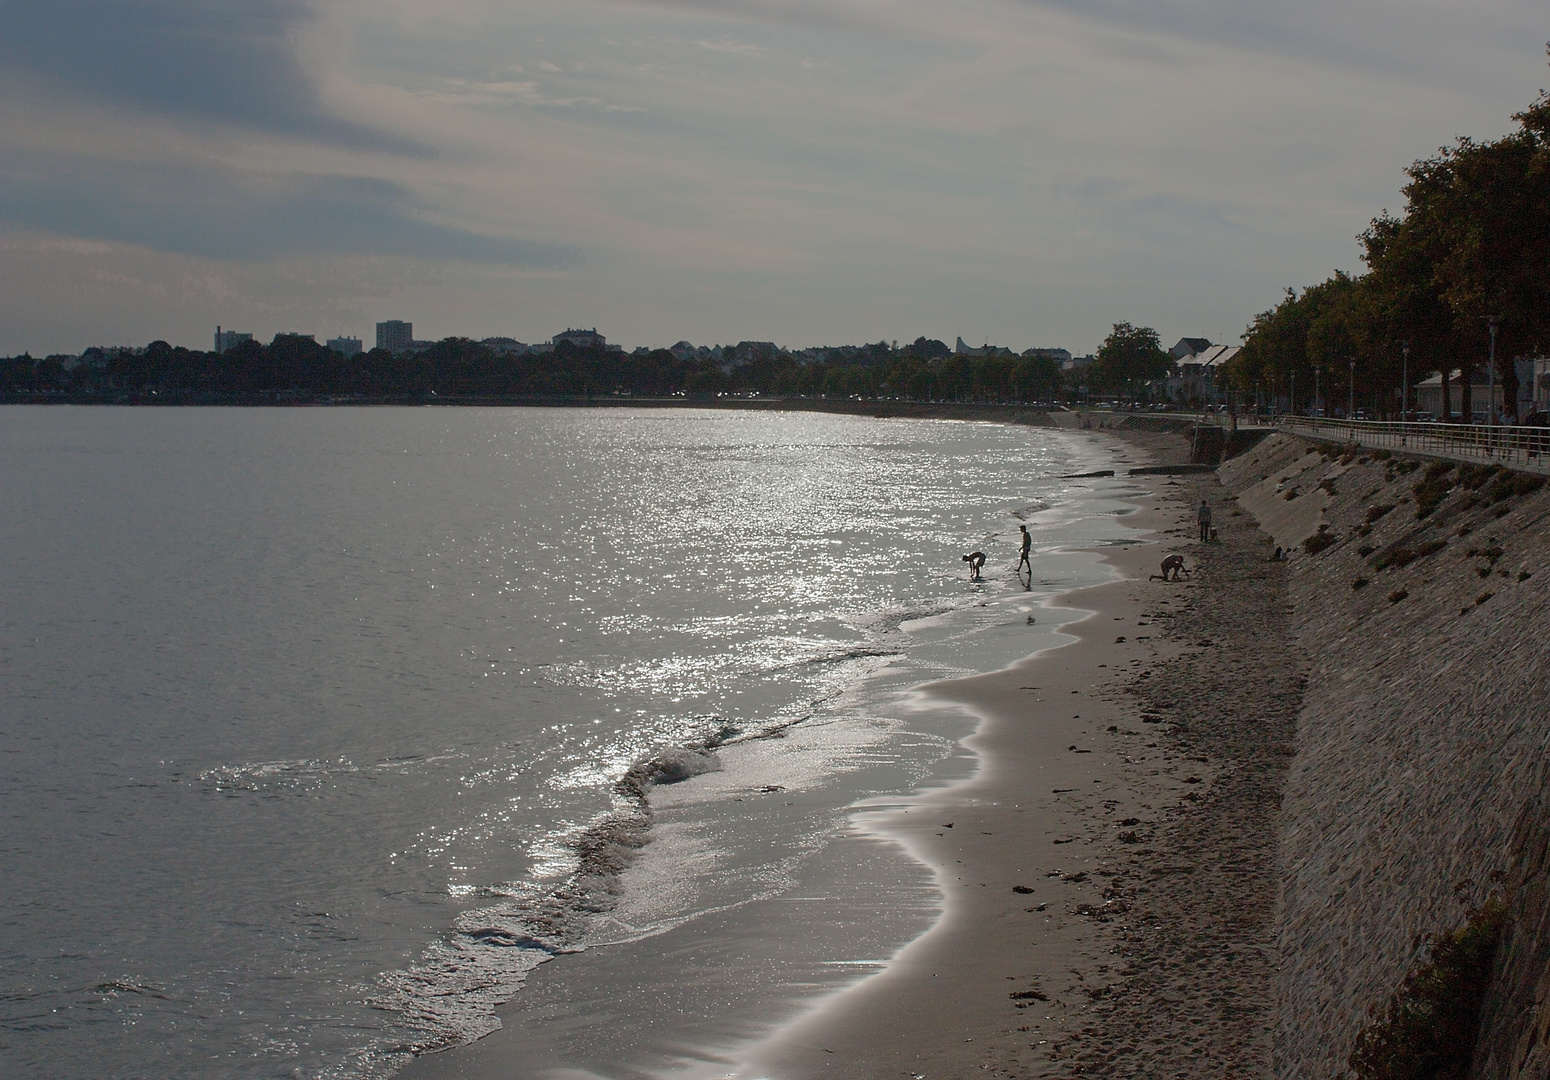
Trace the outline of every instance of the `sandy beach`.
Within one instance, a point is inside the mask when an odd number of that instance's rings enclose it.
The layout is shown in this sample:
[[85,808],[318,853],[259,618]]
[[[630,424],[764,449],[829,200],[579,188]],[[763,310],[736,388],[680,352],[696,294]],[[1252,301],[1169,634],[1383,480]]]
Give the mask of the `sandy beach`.
[[[1063,595],[1055,603],[1089,615],[1066,628],[1077,640],[989,674],[927,686],[922,692],[975,714],[980,724],[968,743],[980,762],[972,778],[867,816],[867,832],[901,844],[931,871],[944,900],[942,918],[877,974],[818,1003],[769,1037],[702,1057],[719,1075],[802,1080],[807,1077],[1144,1076],[1256,1075],[1267,1072],[1276,813],[1301,687],[1301,663],[1288,635],[1283,564],[1271,562],[1269,542],[1209,474],[1134,477],[1137,542],[1105,551],[1123,581]],[[482,1044],[421,1061],[408,1071],[416,1077],[521,1077],[535,1074],[500,1050],[500,1033]],[[1126,459],[1184,462],[1189,446],[1180,436],[1126,432]],[[1199,544],[1193,510],[1202,496],[1213,504],[1219,542]],[[1149,580],[1166,554],[1183,554],[1191,574],[1177,583]]]
[[[1127,520],[1155,541],[1115,550],[1110,560],[1127,580],[1065,596],[1060,603],[1093,612],[1074,628],[1078,641],[1001,671],[928,689],[974,710],[983,721],[971,744],[983,763],[974,780],[930,796],[885,828],[934,869],[945,898],[945,915],[932,931],[906,948],[891,968],[835,998],[761,1047],[744,1075],[780,1077],[1143,1076],[1251,1075],[1268,1071],[1275,811],[1291,741],[1301,673],[1286,633],[1283,566],[1269,561],[1268,542],[1209,475],[1139,478],[1141,511]],[[1220,541],[1196,543],[1193,510],[1202,495],[1213,503]],[[1183,553],[1193,573],[1183,582],[1147,581],[1165,554]],[[1136,436],[1159,459],[1181,460],[1187,448],[1177,436]]]

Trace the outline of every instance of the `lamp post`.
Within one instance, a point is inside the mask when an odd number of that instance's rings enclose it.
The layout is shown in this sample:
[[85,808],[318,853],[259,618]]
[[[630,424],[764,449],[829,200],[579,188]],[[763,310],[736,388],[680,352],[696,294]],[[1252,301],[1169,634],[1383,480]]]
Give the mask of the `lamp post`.
[[1325,411],[1322,403],[1320,385],[1320,366],[1314,365],[1315,385],[1314,406],[1322,419]]
[[1295,368],[1290,375],[1290,381],[1291,385],[1289,406],[1293,418],[1298,414],[1295,388],[1296,376]]
[[1499,321],[1499,316],[1491,315],[1488,322],[1490,340],[1488,366],[1488,424],[1495,425],[1496,421],[1496,407],[1494,395],[1494,359]]
[[1348,411],[1347,419],[1350,421],[1355,421],[1354,411],[1354,373],[1355,361],[1354,356],[1348,357],[1349,367],[1349,388]]
[[1401,419],[1402,426],[1406,421],[1408,413],[1408,362],[1409,344],[1408,339],[1400,342],[1402,353],[1402,382]]

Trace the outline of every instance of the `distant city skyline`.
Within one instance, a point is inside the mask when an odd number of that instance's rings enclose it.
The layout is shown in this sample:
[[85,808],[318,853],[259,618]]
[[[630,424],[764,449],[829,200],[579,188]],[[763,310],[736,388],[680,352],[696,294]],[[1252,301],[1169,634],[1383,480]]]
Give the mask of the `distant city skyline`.
[[[541,343],[556,345],[563,340],[580,347],[607,347],[607,335],[598,333],[595,325],[589,329],[569,328],[554,335],[539,335],[524,339],[509,334],[489,335],[482,338],[455,333],[424,339],[414,339],[412,320],[383,320],[375,324],[376,347],[391,351],[426,345],[452,337],[460,337],[483,342],[501,341],[529,345]],[[871,344],[881,339],[895,345],[905,344],[921,336],[946,343],[951,337],[955,344],[952,351],[968,355],[978,355],[984,347],[1008,348],[1012,343],[984,341],[977,346],[969,344],[959,335],[944,337],[917,334],[914,339],[884,338],[861,341],[793,344],[778,342],[764,343],[787,351]],[[266,340],[266,335],[226,330],[217,325],[215,336],[215,352],[223,352],[241,341]],[[729,346],[751,341],[743,336],[724,341],[693,343],[682,337],[671,345],[658,343],[637,343],[631,348],[670,349],[677,345]],[[361,346],[365,339],[344,334],[326,341],[327,346]],[[1062,346],[1046,344],[1023,346],[1038,351],[1063,353],[1068,360],[1073,353]],[[297,331],[278,331],[278,336],[297,336]],[[168,341],[175,346],[182,343]]]
[[1054,344],[1089,353],[1117,321],[1230,342],[1285,289],[1359,267],[1354,236],[1381,210],[1401,208],[1405,166],[1461,135],[1496,138],[1545,83],[1543,12],[1503,0],[1416,10],[1395,0],[1272,5],[1266,0],[835,0],[829,3],[468,0],[453,13],[413,0],[367,8],[337,0],[251,0],[238,11],[188,0],[14,0],[0,8],[5,112],[0,144],[0,353],[47,353],[158,339],[203,349],[214,325],[370,340],[374,324],[411,312],[424,338],[553,334],[551,327],[605,325],[620,342],[777,340],[795,347],[882,339]]
[[[383,320],[375,325],[375,348],[395,353],[427,348],[445,339],[456,337],[475,341],[503,352],[514,348],[536,352],[550,351],[563,341],[582,348],[597,347],[617,352],[626,349],[622,344],[611,343],[596,329],[568,328],[556,334],[524,340],[508,335],[492,335],[477,339],[466,334],[450,334],[439,338],[415,339],[412,320]],[[660,349],[677,352],[715,350],[741,345],[766,346],[785,353],[809,353],[871,345],[876,341],[830,342],[819,345],[752,341],[744,337],[724,341],[695,343],[682,338],[670,345],[656,343],[631,345],[627,351],[649,351]],[[984,355],[987,348],[1047,355],[1061,363],[1091,359],[1091,354],[1077,354],[1057,344],[1023,345],[1005,342],[983,342],[978,346],[970,346],[960,335],[949,351],[966,356]],[[300,338],[316,342],[318,335],[291,330],[267,335],[216,326],[212,351],[219,355],[242,343],[253,341],[261,343],[286,338]],[[324,340],[324,346],[348,357],[370,351],[363,338],[344,334]],[[92,350],[141,349],[150,342],[122,343],[97,342],[78,350],[57,351],[51,355],[78,355]],[[917,340],[913,339],[880,339],[897,348]],[[168,341],[169,345],[203,351],[201,347]],[[925,335],[916,335],[945,345],[946,339]],[[1183,341],[1212,343],[1204,338],[1187,338]]]

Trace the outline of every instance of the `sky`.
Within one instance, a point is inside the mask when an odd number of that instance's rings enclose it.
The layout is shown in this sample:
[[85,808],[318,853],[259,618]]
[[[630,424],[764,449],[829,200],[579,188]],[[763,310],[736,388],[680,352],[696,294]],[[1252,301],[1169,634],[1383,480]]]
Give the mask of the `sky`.
[[594,328],[625,347],[772,340],[792,348],[918,337],[1092,352],[1116,321],[1156,327],[1166,346],[1184,335],[1230,342],[1284,291],[1360,265],[1355,237],[1380,210],[1401,210],[1405,167],[1460,135],[1497,138],[1545,86],[1550,14],[1538,0],[648,0],[0,0],[0,354],[44,354],[155,340],[208,349],[216,324],[267,340],[280,331],[373,339],[377,320],[412,320],[416,338],[509,336],[532,343],[571,327]]

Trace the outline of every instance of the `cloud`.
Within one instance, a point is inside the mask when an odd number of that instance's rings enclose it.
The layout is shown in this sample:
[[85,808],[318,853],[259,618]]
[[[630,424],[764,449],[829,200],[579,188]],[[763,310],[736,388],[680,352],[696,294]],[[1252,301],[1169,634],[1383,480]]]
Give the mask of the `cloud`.
[[13,79],[28,75],[32,93],[54,98],[71,97],[110,103],[125,110],[361,146],[409,148],[404,142],[331,115],[320,105],[315,74],[300,61],[299,42],[319,24],[315,0],[0,0],[0,61]]
[[209,256],[229,261],[233,290],[272,291],[276,311],[299,300],[260,271],[312,261],[412,263],[447,280],[392,295],[419,323],[527,334],[552,322],[610,326],[610,337],[649,341],[772,338],[792,342],[930,335],[1089,348],[1120,318],[1190,333],[1229,334],[1280,294],[1356,261],[1355,232],[1398,195],[1405,165],[1460,132],[1491,138],[1542,82],[1542,14],[1523,0],[1311,0],[1297,8],[1255,0],[336,0],[0,0],[0,226],[153,247],[157,266]]
[[709,51],[745,55],[759,55],[761,50],[758,46],[748,42],[723,40],[724,41],[713,41],[699,40],[694,43],[699,47]]
[[296,175],[261,182],[184,161],[161,168],[149,164],[113,169],[38,155],[13,162],[0,177],[0,224],[9,229],[47,232],[138,245],[162,251],[247,261],[308,253],[397,255],[543,268],[569,267],[582,261],[578,251],[554,245],[474,232],[434,220],[433,208],[399,184],[371,177]]

